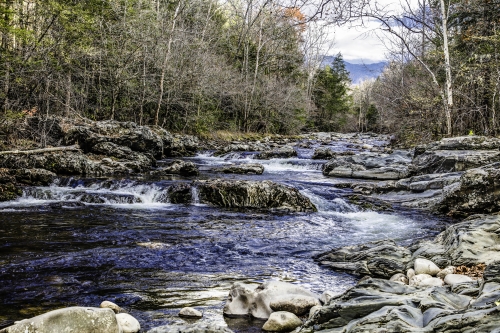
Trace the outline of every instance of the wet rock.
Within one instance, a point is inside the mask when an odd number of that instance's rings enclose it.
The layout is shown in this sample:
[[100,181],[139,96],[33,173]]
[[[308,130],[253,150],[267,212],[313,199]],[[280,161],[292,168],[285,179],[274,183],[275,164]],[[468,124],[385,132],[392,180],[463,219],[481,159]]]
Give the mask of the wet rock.
[[496,231],[500,229],[500,216],[496,215],[476,215],[470,217],[462,222],[448,226],[446,230],[438,235],[433,241],[422,241],[412,254],[413,259],[421,257],[428,259],[442,267],[451,265],[456,266],[464,265],[471,266],[483,263],[489,264],[495,262],[500,257],[500,239]]
[[112,302],[108,301],[104,301],[100,304],[100,308],[108,308],[112,309],[115,313],[116,314],[122,312],[122,309],[116,304]]
[[242,164],[238,165],[232,164],[233,165],[224,166],[213,170],[215,171],[224,173],[245,174],[254,174],[259,175],[263,173],[264,171],[264,166],[260,164]]
[[391,154],[362,153],[352,156],[345,156],[333,158],[323,166],[323,174],[326,176],[353,178],[366,179],[395,180],[408,177],[409,173],[408,166],[411,161],[409,153],[404,151],[397,151]]
[[312,307],[321,305],[317,297],[314,297],[302,295],[285,295],[275,299],[270,302],[270,308],[274,311],[283,311],[292,313],[298,316],[306,315]]
[[193,162],[180,160],[174,160],[169,164],[165,167],[152,171],[151,175],[158,177],[164,177],[171,174],[179,174],[183,176],[195,176],[199,175],[199,171],[197,167]]
[[262,159],[281,158],[286,158],[295,157],[297,156],[297,152],[295,150],[292,146],[285,146],[269,151],[265,151],[260,153],[255,156],[256,159]]
[[318,147],[320,148],[315,149],[315,150],[313,154],[312,159],[315,159],[328,160],[338,155],[330,148]]
[[273,311],[270,305],[276,302],[281,302],[284,298],[293,296],[298,298],[311,297],[318,300],[318,296],[311,292],[299,286],[288,283],[275,281],[270,281],[257,286],[253,286],[240,283],[235,283],[231,288],[228,299],[224,307],[223,312],[225,316],[246,316],[250,315],[255,318],[267,319]]
[[152,154],[155,158],[161,158],[163,151],[163,143],[162,138],[148,127],[144,126],[140,126],[132,122],[122,122],[111,120],[106,121],[89,121],[85,124],[80,124],[76,126],[69,126],[66,130],[64,141],[66,145],[78,144],[85,153],[91,152],[93,147],[100,143],[112,143],[121,146],[125,146],[136,152],[148,153]]
[[126,313],[118,313],[120,314],[116,314],[116,318],[117,322],[123,333],[135,333],[140,331],[140,323],[135,318],[130,315]]
[[217,324],[211,323],[194,323],[196,324],[184,325],[171,325],[163,326],[151,329],[146,333],[234,333],[233,331],[226,327]]
[[472,151],[450,150],[436,150],[426,152],[413,159],[411,167],[411,172],[416,175],[439,173],[448,173],[467,170],[480,167],[489,164],[496,162],[500,162],[500,151]]
[[366,275],[389,278],[395,274],[404,272],[405,268],[411,257],[411,252],[407,249],[397,245],[393,240],[383,240],[360,245],[350,246],[334,249],[328,252],[315,256],[316,261],[335,270],[347,271],[347,272],[358,275]]
[[439,273],[441,269],[435,264],[431,261],[423,258],[416,258],[414,264],[414,268],[415,274],[419,275],[420,274],[430,274],[428,275],[434,276],[438,273]]
[[203,317],[203,313],[191,307],[185,307],[180,310],[179,315],[181,317],[199,318]]
[[190,184],[184,183],[178,183],[180,184],[175,184],[170,186],[167,191],[169,198],[171,203],[176,204],[190,204],[192,201],[192,188]]
[[233,208],[248,208],[285,210],[299,212],[313,212],[317,210],[308,198],[301,194],[297,189],[269,181],[244,181],[213,179],[215,180],[198,181],[194,184],[198,187],[201,201],[207,203],[222,207]]
[[32,318],[23,320],[18,322],[14,325],[1,330],[0,333],[27,333],[50,332],[67,332],[90,333],[98,332],[101,333],[118,333],[120,329],[116,316],[112,309],[106,308],[76,307],[70,307],[52,311]]
[[469,282],[474,281],[469,277],[464,275],[458,274],[447,274],[444,279],[444,283],[445,283],[448,285],[452,285],[460,283]]
[[219,148],[214,154],[214,156],[220,156],[232,152],[253,152],[266,151],[270,150],[270,146],[267,144],[259,142],[250,142],[246,143],[240,142],[233,142],[229,144]]
[[262,328],[264,331],[279,332],[289,332],[302,325],[302,322],[295,314],[283,311],[279,311],[271,314],[268,320],[267,320]]

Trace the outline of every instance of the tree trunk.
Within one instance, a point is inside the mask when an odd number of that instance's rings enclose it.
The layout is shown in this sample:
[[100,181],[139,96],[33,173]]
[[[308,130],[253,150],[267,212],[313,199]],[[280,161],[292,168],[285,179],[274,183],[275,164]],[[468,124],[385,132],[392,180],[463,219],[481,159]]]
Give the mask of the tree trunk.
[[445,86],[446,98],[447,98],[445,110],[447,133],[448,137],[452,135],[452,122],[451,113],[453,109],[453,94],[452,85],[451,68],[448,44],[447,16],[448,14],[445,5],[444,0],[440,0],[442,20],[443,46],[444,55],[445,61],[446,85]]

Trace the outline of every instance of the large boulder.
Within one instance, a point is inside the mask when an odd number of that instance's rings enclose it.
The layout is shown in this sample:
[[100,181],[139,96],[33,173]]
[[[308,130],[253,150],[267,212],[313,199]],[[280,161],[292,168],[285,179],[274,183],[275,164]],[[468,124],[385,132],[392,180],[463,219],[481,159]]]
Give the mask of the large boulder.
[[439,141],[433,142],[425,145],[417,146],[415,149],[415,157],[427,151],[446,150],[500,150],[500,139],[495,138],[491,137],[479,136],[462,136],[460,137],[444,138]]
[[349,156],[338,156],[323,165],[323,172],[324,176],[366,179],[391,180],[396,180],[408,177],[409,173],[408,165],[411,163],[411,157],[408,151],[397,151],[392,154],[365,153]]
[[174,204],[189,204],[192,202],[193,198],[192,191],[192,187],[190,184],[184,183],[177,183],[179,184],[174,184],[169,187],[167,191],[169,199],[170,202]]
[[390,278],[395,274],[405,272],[405,268],[411,258],[411,252],[407,249],[397,245],[393,240],[383,240],[360,245],[348,246],[334,249],[316,256],[314,259],[322,265],[327,266],[335,270],[343,271],[362,276],[366,275],[378,277]]
[[289,309],[295,309],[291,303],[293,300],[302,304],[299,311],[303,314],[308,312],[314,306],[319,304],[319,296],[299,286],[288,283],[276,281],[270,281],[257,286],[240,283],[236,283],[232,286],[227,300],[223,310],[224,315],[229,317],[246,316],[250,315],[255,318],[266,319],[274,312],[272,305],[280,304]]
[[269,151],[265,151],[260,153],[255,156],[256,159],[262,159],[281,158],[285,158],[296,157],[297,153],[295,149],[291,146],[286,146],[277,148]]
[[150,172],[151,175],[158,177],[165,177],[172,174],[178,174],[184,176],[195,176],[199,175],[199,171],[197,165],[190,161],[176,160],[171,162],[166,166]]
[[14,325],[1,330],[0,333],[28,333],[63,332],[94,333],[120,333],[122,330],[117,321],[116,315],[112,309],[106,308],[78,307],[70,307],[52,311],[29,319],[21,320]]
[[201,201],[218,206],[230,208],[244,208],[267,209],[283,210],[299,212],[313,212],[318,210],[310,200],[294,188],[269,181],[241,181],[231,180],[216,179],[212,180],[198,181],[194,184],[198,187]]
[[196,324],[178,325],[169,325],[153,328],[146,333],[235,333],[227,327],[212,323],[194,323]]
[[107,160],[107,165],[119,170],[121,168],[125,168],[130,170],[133,172],[142,172],[147,170],[156,165],[156,161],[152,155],[148,153],[141,153],[133,151],[128,147],[124,146],[120,146],[111,142],[101,142],[92,147],[91,151],[92,153],[109,157],[114,157],[111,161]]
[[469,170],[463,173],[458,182],[448,187],[444,192],[442,198],[435,208],[439,212],[457,216],[465,216],[477,213],[487,213],[498,212],[500,209],[500,163],[495,163],[483,167]]
[[99,121],[93,122],[89,121],[85,124],[80,124],[76,126],[70,126],[66,131],[64,141],[66,145],[78,144],[84,152],[91,152],[93,147],[100,143],[109,142],[121,146],[129,147],[133,151],[152,154],[156,158],[161,158],[163,153],[163,141],[161,137],[147,126],[141,126],[131,122],[122,122],[111,120]]
[[269,318],[265,323],[262,328],[264,331],[279,332],[289,332],[302,325],[302,321],[294,314],[289,312],[283,311],[279,311],[271,314]]

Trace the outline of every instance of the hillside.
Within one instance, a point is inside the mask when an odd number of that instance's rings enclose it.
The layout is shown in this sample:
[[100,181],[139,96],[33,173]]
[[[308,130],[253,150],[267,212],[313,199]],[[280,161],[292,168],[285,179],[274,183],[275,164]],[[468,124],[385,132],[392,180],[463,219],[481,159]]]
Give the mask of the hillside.
[[[383,69],[387,63],[385,62],[380,62],[368,64],[364,63],[355,63],[344,61],[347,71],[349,71],[352,84],[356,85],[367,79],[373,78],[377,78],[381,74]],[[333,60],[335,56],[326,56],[323,62],[323,66],[330,64]]]

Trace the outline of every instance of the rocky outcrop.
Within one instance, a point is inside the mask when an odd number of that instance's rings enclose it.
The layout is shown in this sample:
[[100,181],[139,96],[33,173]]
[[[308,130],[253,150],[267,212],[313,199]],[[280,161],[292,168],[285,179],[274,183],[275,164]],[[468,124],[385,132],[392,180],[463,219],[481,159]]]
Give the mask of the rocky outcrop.
[[435,210],[444,213],[455,216],[467,216],[476,213],[487,213],[498,212],[500,209],[500,163],[495,163],[480,168],[468,170],[460,177],[459,181],[447,188],[444,192],[441,201],[436,205]]
[[[314,314],[312,318],[306,322],[300,332],[311,332],[326,329],[335,329],[339,332],[456,332],[458,326],[463,333],[468,327],[470,332],[487,332],[489,325],[488,320],[493,320],[497,325],[500,320],[499,312],[494,304],[480,310],[474,307],[471,296],[460,295],[445,287],[418,288],[404,285],[398,282],[370,278],[362,281],[356,286],[341,296],[333,299]],[[480,294],[478,289],[478,297],[490,292],[485,291]],[[476,325],[477,331],[471,330]]]
[[340,156],[350,156],[355,155],[355,152],[351,151],[344,151],[336,152],[331,149],[331,148],[320,147],[316,149],[315,149],[312,157],[310,158],[315,159],[328,160],[335,157]]
[[434,142],[424,145],[417,146],[415,149],[415,157],[427,151],[446,150],[500,150],[500,140],[496,138],[491,137],[479,136],[460,136],[462,137],[443,138],[442,140]]
[[411,167],[411,172],[416,175],[439,173],[445,173],[463,171],[479,167],[496,162],[500,162],[500,151],[484,150],[434,150],[430,151],[427,151],[413,159]]
[[262,159],[281,158],[285,158],[296,157],[297,153],[295,149],[291,146],[286,146],[280,147],[269,151],[265,151],[260,153],[255,156],[256,159]]
[[118,323],[116,316],[113,310],[108,308],[74,307],[70,307],[52,311],[29,319],[27,319],[17,322],[14,325],[1,330],[0,333],[28,333],[51,332],[68,332],[91,333],[97,332],[104,333],[118,333],[123,331]]
[[101,143],[112,143],[121,146],[125,146],[136,152],[148,153],[152,154],[155,158],[161,158],[163,154],[163,142],[161,137],[148,127],[138,125],[132,122],[122,122],[111,120],[105,121],[89,122],[86,124],[80,124],[76,126],[72,126],[67,129],[64,138],[64,143],[67,145],[78,144],[85,153],[91,152],[94,146]]
[[225,173],[240,174],[254,174],[259,175],[263,173],[264,171],[264,166],[260,164],[254,164],[256,163],[252,164],[235,164],[229,165],[214,169],[214,171],[219,172]]
[[470,217],[462,222],[454,224],[450,226],[433,240],[427,241],[422,241],[414,251],[412,255],[413,259],[409,261],[410,266],[415,258],[421,257],[429,259],[440,267],[445,267],[451,265],[457,266],[462,265],[468,266],[475,265],[482,263],[490,264],[500,258],[500,237],[497,232],[500,228],[500,215],[476,215]]
[[217,206],[231,208],[243,208],[266,209],[283,210],[297,212],[313,212],[317,210],[310,200],[294,188],[269,181],[242,181],[215,179],[214,180],[198,181],[194,184],[198,187],[201,201],[205,203],[209,203]]
[[323,174],[326,176],[365,179],[392,180],[396,180],[408,177],[409,173],[408,165],[410,164],[411,158],[408,152],[402,151],[397,151],[392,154],[362,153],[351,156],[339,156],[332,159],[323,166]]
[[344,271],[357,275],[363,276],[367,275],[369,276],[389,278],[398,273],[402,273],[406,271],[406,267],[411,258],[411,252],[407,249],[397,245],[393,240],[384,240],[364,244],[337,248],[317,256],[314,259],[322,265],[327,266],[335,270]]
[[260,141],[252,142],[243,142],[235,141],[221,147],[214,152],[214,156],[220,156],[232,152],[252,152],[267,151],[272,150],[268,143],[261,143]]
[[53,182],[57,175],[44,169],[14,169],[0,168],[0,202],[13,200],[22,194],[22,188],[27,185],[30,186],[47,186],[53,183]]
[[190,204],[192,201],[192,187],[190,184],[186,183],[178,183],[180,184],[175,184],[170,186],[167,191],[169,197],[169,201],[174,204]]
[[[270,281],[257,286],[240,283],[236,283],[232,286],[227,300],[223,310],[224,315],[229,317],[246,316],[250,315],[254,318],[267,319],[275,311],[272,307],[280,303],[279,309],[285,308],[293,311],[294,309],[303,314],[307,313],[313,306],[319,305],[319,296],[299,286],[288,283],[276,281]],[[302,304],[302,306],[297,307],[296,303]]]

